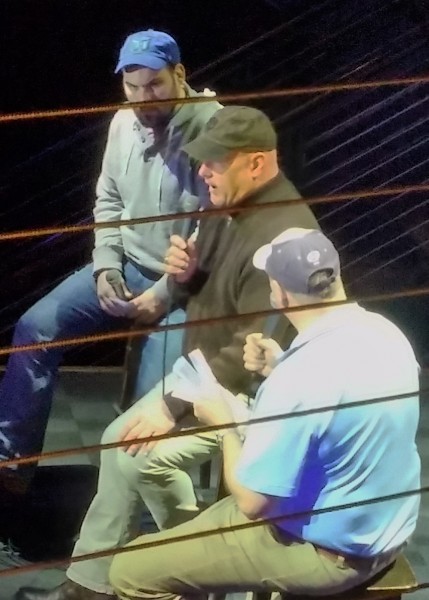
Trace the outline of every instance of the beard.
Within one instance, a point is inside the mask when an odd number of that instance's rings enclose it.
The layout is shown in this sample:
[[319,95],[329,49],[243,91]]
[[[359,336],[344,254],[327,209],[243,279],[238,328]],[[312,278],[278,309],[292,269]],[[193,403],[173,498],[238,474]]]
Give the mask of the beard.
[[[135,113],[140,122],[146,127],[160,129],[165,128],[168,124],[174,114],[176,108],[175,106],[163,107],[162,107],[145,110],[142,108],[136,108]],[[180,88],[179,84],[175,82],[171,91],[170,98],[176,98],[180,97]]]
[[172,116],[174,112],[173,106],[168,108],[160,109],[152,109],[146,111],[140,108],[135,109],[135,113],[140,122],[146,127],[153,128],[162,128],[166,127]]

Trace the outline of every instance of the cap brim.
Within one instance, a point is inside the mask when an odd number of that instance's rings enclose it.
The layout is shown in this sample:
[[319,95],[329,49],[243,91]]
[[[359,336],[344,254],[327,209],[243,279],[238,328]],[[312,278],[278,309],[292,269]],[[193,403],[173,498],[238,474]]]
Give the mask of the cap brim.
[[148,68],[154,70],[159,70],[163,69],[168,66],[168,62],[158,57],[151,55],[142,55],[137,57],[135,56],[131,59],[126,60],[122,59],[118,63],[115,70],[115,74],[118,73],[124,69],[133,65],[141,66],[143,68]]
[[201,162],[222,160],[231,153],[231,149],[222,146],[203,134],[192,141],[186,144],[182,148],[183,151],[196,160]]
[[266,266],[268,258],[271,256],[272,250],[272,244],[266,244],[258,249],[255,253],[253,257],[253,264],[257,269],[261,270],[266,271]]

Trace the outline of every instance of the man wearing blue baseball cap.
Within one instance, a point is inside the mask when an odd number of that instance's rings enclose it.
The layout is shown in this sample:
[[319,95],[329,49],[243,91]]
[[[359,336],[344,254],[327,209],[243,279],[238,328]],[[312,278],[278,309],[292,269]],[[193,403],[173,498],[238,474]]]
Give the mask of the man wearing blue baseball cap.
[[[198,175],[196,163],[181,152],[181,146],[194,138],[221,105],[214,101],[157,108],[125,108],[116,112],[111,122],[100,175],[97,183],[94,216],[97,223],[112,222],[111,226],[96,228],[92,263],[70,276],[27,311],[16,325],[13,345],[27,345],[42,341],[48,342],[124,328],[134,319],[142,323],[161,322],[166,311],[171,308],[164,283],[165,257],[171,234],[191,225],[189,221],[158,221],[151,223],[118,226],[118,221],[195,210],[208,196],[207,188]],[[0,460],[36,454],[41,451],[54,389],[55,376],[64,350],[60,347],[11,354],[0,390]],[[166,33],[150,29],[129,35],[122,47],[115,72],[120,73],[127,102],[172,99],[199,95],[187,84],[177,42]],[[178,329],[167,333],[152,333],[144,340],[133,399],[141,398],[161,380],[164,368],[169,371],[182,349],[182,331]],[[0,469],[0,495],[23,494],[35,469],[31,467]],[[173,308],[169,316],[169,324],[184,322],[184,311]]]
[[[131,102],[138,102],[164,100],[175,98],[182,98],[192,94],[185,82],[185,70],[181,60],[180,50],[175,40],[168,33],[152,30],[148,30],[133,34],[127,37],[121,49],[115,73],[122,73],[124,90],[127,100]],[[170,106],[147,109],[136,108],[135,113],[140,121],[144,126],[156,128],[164,128],[176,108]],[[210,115],[214,112],[211,106],[209,110]],[[208,112],[206,107],[203,112]]]
[[179,48],[176,41],[168,34],[163,32],[150,29],[129,35],[126,39],[121,49],[117,65],[114,73],[117,73],[132,66],[146,67],[156,71],[160,71],[167,67],[174,67],[181,63],[181,56]]
[[217,426],[222,443],[225,484],[231,495],[210,507],[193,520],[167,531],[135,539],[124,553],[115,556],[110,573],[111,584],[121,600],[170,600],[204,595],[211,592],[277,592],[295,596],[330,596],[363,585],[393,563],[415,529],[419,504],[420,472],[420,462],[415,442],[419,410],[419,369],[413,350],[402,332],[386,319],[347,301],[341,279],[339,256],[333,244],[317,229],[289,228],[254,253],[253,266],[269,275],[272,305],[283,311],[299,333],[285,353],[276,343],[262,344],[260,335],[248,336],[243,359],[247,369],[268,375],[258,391],[250,418],[266,421],[247,425],[244,443],[238,428],[221,428],[235,419],[223,388],[201,391],[200,399],[194,403],[194,413],[204,423]]

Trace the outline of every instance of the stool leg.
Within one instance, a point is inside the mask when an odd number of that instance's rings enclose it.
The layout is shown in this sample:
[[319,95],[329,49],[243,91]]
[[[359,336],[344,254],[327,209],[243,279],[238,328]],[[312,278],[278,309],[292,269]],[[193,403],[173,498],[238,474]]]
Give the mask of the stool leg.
[[141,351],[141,346],[142,342],[141,338],[129,337],[126,346],[124,364],[124,374],[121,395],[120,399],[113,406],[118,415],[119,415],[126,411],[132,404],[132,396],[134,392],[140,361]]

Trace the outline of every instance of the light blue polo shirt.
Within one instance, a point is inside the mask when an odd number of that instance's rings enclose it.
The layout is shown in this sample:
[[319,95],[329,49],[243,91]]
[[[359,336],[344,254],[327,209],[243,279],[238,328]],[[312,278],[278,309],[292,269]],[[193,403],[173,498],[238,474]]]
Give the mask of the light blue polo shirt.
[[[420,462],[415,442],[419,413],[418,394],[408,398],[277,420],[263,424],[251,425],[248,429],[237,471],[238,481],[252,491],[283,498],[280,514],[292,514],[347,504],[420,488]],[[414,392],[419,389],[419,369],[412,347],[399,329],[385,318],[353,304],[340,307],[320,318],[298,336],[261,387],[256,399],[252,418],[285,413],[290,414],[322,406],[341,406],[354,401]],[[340,552],[363,556],[373,556],[393,549],[404,543],[414,530],[417,519],[420,495],[307,516],[284,519],[278,526],[297,537]]]

